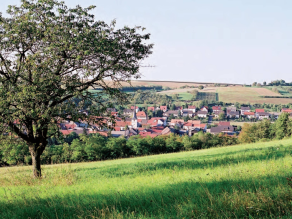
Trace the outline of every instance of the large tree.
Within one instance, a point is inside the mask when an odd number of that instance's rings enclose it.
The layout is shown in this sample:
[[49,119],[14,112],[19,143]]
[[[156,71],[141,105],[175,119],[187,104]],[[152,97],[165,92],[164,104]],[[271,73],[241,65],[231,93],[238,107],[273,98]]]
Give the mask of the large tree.
[[[139,69],[142,60],[146,58],[151,53],[153,45],[144,43],[149,39],[150,34],[142,34],[142,27],[116,29],[115,22],[108,24],[102,21],[95,21],[94,16],[89,13],[94,7],[83,8],[79,6],[69,9],[64,3],[53,0],[22,0],[20,6],[9,6],[7,12],[9,17],[0,16],[0,114],[1,124],[27,143],[32,157],[34,177],[41,177],[40,157],[47,145],[47,139],[58,131],[57,123],[69,116],[74,120],[86,116],[80,113],[87,103],[94,103],[89,105],[91,113],[101,118],[106,110],[106,102],[113,99],[120,103],[126,100],[126,96],[118,89],[122,81],[129,82],[131,78],[140,76]],[[103,91],[93,94],[87,90],[93,86],[101,87]]]

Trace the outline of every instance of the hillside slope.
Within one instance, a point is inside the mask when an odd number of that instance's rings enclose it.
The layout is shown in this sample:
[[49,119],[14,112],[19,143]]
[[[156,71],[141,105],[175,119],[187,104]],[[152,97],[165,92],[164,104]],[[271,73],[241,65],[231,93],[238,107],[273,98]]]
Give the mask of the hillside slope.
[[205,150],[110,161],[86,163],[44,166],[44,180],[32,180],[30,167],[0,168],[0,218],[156,218],[258,218],[273,217],[289,218],[292,214],[292,190],[288,183],[287,178],[292,176],[291,159],[292,139],[279,141],[217,148]]

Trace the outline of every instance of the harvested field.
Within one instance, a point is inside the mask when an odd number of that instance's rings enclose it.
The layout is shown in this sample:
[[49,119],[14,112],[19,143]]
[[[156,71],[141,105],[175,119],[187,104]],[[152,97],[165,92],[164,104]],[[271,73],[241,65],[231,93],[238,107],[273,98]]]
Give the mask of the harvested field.
[[269,96],[280,96],[279,94],[275,93],[270,90],[263,88],[238,87],[219,87],[218,86],[217,91],[219,95],[219,101],[230,103],[236,103],[234,102],[243,103],[249,103],[253,104],[256,103],[263,104],[261,103],[281,104],[285,104],[292,103],[292,99],[271,98],[263,98],[259,96],[261,96],[269,94]]
[[251,88],[249,89],[254,89],[254,91],[255,91],[261,96],[282,96],[281,94],[273,92],[274,91],[264,88]]
[[[202,90],[200,91],[203,92],[212,92],[216,93],[218,88],[219,87],[207,87]],[[234,88],[233,86],[232,88]]]
[[177,89],[164,91],[158,92],[161,94],[165,94],[170,95],[168,94],[184,93],[189,91],[198,90],[200,92],[212,92],[216,93],[216,91],[218,87],[207,87],[205,88],[201,90],[200,90],[196,88],[191,88]]

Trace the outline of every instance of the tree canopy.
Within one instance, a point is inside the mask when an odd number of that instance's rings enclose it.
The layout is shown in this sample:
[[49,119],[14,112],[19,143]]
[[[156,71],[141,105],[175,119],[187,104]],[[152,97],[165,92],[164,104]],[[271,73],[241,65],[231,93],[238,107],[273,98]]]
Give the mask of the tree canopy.
[[[59,121],[70,116],[73,120],[86,117],[80,112],[88,102],[95,103],[89,106],[90,112],[99,117],[101,122],[107,107],[107,101],[117,101],[121,103],[126,100],[126,95],[117,88],[121,86],[120,82],[125,81],[129,82],[132,77],[140,78],[139,68],[142,60],[152,53],[153,45],[144,43],[150,38],[150,33],[142,34],[143,28],[139,27],[116,29],[114,20],[111,24],[95,20],[94,15],[89,13],[94,7],[83,8],[79,6],[68,8],[65,3],[54,0],[22,0],[21,6],[9,6],[7,12],[9,17],[0,16],[0,118],[3,128],[8,128],[27,143],[33,160],[34,176],[41,177],[40,158],[47,144],[47,138],[57,133]],[[87,90],[93,86],[101,87],[102,91],[93,94]]]

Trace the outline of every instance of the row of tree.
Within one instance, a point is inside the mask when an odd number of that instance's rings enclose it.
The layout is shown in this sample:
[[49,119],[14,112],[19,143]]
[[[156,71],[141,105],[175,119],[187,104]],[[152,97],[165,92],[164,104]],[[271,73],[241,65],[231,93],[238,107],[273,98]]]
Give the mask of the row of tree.
[[[182,136],[173,134],[166,136],[160,136],[153,138],[149,137],[143,138],[140,136],[133,136],[128,139],[122,137],[118,138],[108,138],[98,134],[84,135],[79,136],[73,133],[63,140],[58,139],[62,144],[52,144],[45,149],[41,159],[42,164],[73,162],[96,161],[102,160],[123,158],[137,156],[186,151],[203,149],[212,147],[237,144],[238,142],[237,138],[221,135],[214,135],[207,133],[200,133],[190,137],[186,135]],[[0,151],[0,164],[5,165],[30,164],[32,161],[27,144],[23,140],[6,137],[1,140]],[[55,141],[51,141],[51,143],[56,143]]]
[[171,97],[164,94],[161,95],[156,92],[156,90],[148,90],[144,91],[138,90],[138,91],[132,94],[131,103],[134,104],[151,104],[162,105],[166,105],[172,102],[172,98]]
[[276,80],[272,81],[269,83],[268,84],[265,80],[263,83],[263,84],[257,82],[253,82],[252,85],[253,86],[259,86],[259,87],[263,85],[264,86],[292,86],[292,82],[289,83],[282,79],[280,80]]

